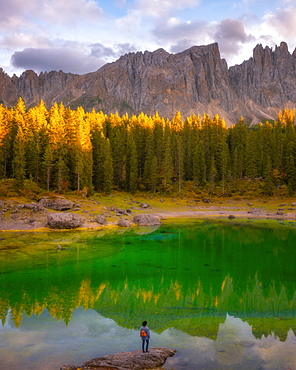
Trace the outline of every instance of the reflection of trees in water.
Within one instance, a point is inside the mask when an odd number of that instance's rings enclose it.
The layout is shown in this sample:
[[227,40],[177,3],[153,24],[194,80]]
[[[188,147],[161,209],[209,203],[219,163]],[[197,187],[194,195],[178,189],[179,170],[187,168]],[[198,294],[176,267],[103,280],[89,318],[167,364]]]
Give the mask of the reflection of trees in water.
[[122,326],[135,327],[144,315],[154,322],[154,330],[160,332],[170,327],[174,327],[194,336],[216,337],[219,324],[224,321],[227,312],[237,315],[248,322],[253,328],[253,332],[256,337],[274,332],[281,340],[285,339],[290,328],[296,330],[295,310],[296,306],[296,293],[289,295],[284,285],[278,286],[272,281],[264,290],[257,276],[247,281],[244,290],[235,288],[235,284],[230,276],[226,276],[221,284],[221,288],[219,292],[204,288],[202,281],[198,280],[196,284],[184,289],[178,280],[164,280],[157,282],[151,278],[144,287],[131,281],[126,280],[117,284],[106,281],[97,286],[92,286],[90,279],[82,280],[79,285],[73,284],[67,287],[58,288],[52,285],[44,289],[44,286],[38,285],[33,289],[26,291],[24,286],[21,287],[22,294],[18,298],[2,288],[0,303],[0,317],[4,326],[8,312],[10,311],[12,320],[17,328],[21,325],[23,312],[28,316],[35,314],[40,315],[46,308],[53,318],[64,321],[66,325],[70,322],[73,310],[79,307],[94,309],[106,316],[113,319]]

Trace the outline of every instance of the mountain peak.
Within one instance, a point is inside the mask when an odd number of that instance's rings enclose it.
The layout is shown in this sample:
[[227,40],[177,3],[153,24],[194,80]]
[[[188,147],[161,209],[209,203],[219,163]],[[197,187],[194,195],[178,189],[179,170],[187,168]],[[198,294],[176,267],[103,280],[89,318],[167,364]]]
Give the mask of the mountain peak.
[[239,65],[228,68],[225,60],[221,58],[218,43],[196,46],[175,54],[169,53],[162,48],[152,51],[134,52],[123,55],[117,61],[105,65],[96,72],[80,75],[54,71],[37,75],[32,71],[26,71],[19,77],[9,77],[0,69],[0,99],[6,106],[14,105],[20,95],[28,107],[38,104],[41,98],[49,107],[56,101],[73,108],[81,105],[88,110],[102,110],[106,113],[135,114],[142,112],[151,115],[158,111],[161,116],[172,118],[178,110],[185,116],[201,113],[218,114],[224,118],[228,124],[235,123],[241,116],[254,123],[264,118],[275,119],[278,111],[288,104],[291,109],[296,105],[296,50],[290,55],[287,43],[283,42],[273,50],[260,44],[254,48],[253,57]]

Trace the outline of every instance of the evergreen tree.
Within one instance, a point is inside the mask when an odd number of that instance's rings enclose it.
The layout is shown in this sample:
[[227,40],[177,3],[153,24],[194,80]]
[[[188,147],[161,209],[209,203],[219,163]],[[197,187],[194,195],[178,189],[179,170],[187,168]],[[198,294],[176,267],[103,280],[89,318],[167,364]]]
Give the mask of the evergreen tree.
[[17,134],[15,138],[13,150],[13,170],[14,184],[16,189],[23,189],[24,187],[25,173],[26,169],[25,156],[25,145],[23,129],[19,125]]
[[182,138],[178,135],[176,138],[176,149],[175,154],[176,152],[175,159],[175,173],[177,181],[178,187],[178,191],[180,194],[181,190],[183,181],[184,171],[184,154],[183,143]]
[[126,189],[133,194],[136,192],[138,183],[138,164],[136,146],[133,136],[129,133],[127,140],[127,158],[126,179]]
[[50,190],[51,178],[51,174],[53,166],[53,152],[50,144],[48,143],[46,146],[46,147],[44,155],[44,161],[43,159],[46,175],[46,186],[48,192]]
[[195,147],[194,153],[193,168],[193,179],[195,186],[195,187],[199,187],[202,188],[205,186],[206,182],[206,167],[205,156],[204,145],[202,141],[199,141]]
[[267,158],[264,176],[264,190],[265,194],[270,195],[272,195],[274,190],[273,175],[272,169],[272,165],[271,160],[269,155]]
[[104,158],[103,167],[103,189],[106,194],[110,194],[112,190],[113,186],[113,162],[112,158],[110,142],[108,138],[107,137],[105,144]]
[[212,194],[214,193],[215,186],[215,182],[217,174],[217,172],[215,162],[214,156],[212,156],[211,160],[211,164],[209,176],[209,193]]
[[173,168],[172,152],[171,141],[171,137],[167,135],[166,141],[165,144],[165,149],[164,153],[163,166],[162,189],[168,192],[171,192],[172,188]]

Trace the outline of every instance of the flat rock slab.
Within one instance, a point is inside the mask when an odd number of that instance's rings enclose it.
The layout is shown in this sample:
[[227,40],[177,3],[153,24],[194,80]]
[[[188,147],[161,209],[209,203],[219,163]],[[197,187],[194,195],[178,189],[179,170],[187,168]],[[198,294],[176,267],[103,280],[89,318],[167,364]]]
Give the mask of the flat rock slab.
[[118,353],[96,358],[86,362],[81,366],[76,366],[66,365],[62,366],[60,370],[79,370],[77,369],[86,370],[90,369],[111,370],[136,370],[153,369],[160,368],[165,362],[168,357],[172,357],[176,353],[176,349],[160,348],[150,348],[148,353],[143,353],[140,349],[132,352],[124,352]]

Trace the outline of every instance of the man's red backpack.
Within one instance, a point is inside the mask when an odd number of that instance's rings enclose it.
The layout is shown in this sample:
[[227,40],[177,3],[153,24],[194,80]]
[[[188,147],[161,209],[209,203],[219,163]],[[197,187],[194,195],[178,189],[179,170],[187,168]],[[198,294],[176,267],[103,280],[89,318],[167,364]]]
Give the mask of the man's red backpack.
[[140,332],[140,336],[143,338],[147,336],[147,334],[145,330],[143,328]]

